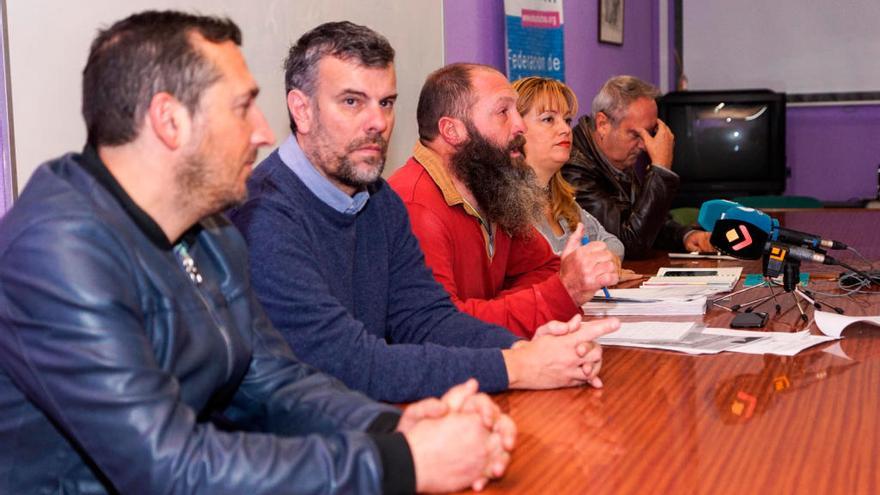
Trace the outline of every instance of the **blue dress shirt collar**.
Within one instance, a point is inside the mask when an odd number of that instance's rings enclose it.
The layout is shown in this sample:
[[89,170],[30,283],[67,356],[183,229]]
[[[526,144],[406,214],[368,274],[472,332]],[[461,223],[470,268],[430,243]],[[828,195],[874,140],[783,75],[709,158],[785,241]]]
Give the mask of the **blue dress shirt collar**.
[[306,156],[296,140],[295,136],[291,134],[279,148],[279,156],[284,164],[291,169],[310,191],[327,205],[341,213],[351,215],[357,214],[365,206],[370,194],[365,190],[357,192],[354,196],[350,196],[338,188],[316,169]]

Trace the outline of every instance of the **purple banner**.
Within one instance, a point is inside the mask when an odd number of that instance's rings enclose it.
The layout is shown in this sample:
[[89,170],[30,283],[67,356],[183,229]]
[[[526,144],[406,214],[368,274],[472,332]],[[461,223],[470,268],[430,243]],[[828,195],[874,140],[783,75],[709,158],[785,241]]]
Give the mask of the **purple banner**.
[[[6,35],[6,17],[5,12],[0,11],[0,18],[4,22],[0,22],[0,77],[0,114],[0,218],[11,208],[14,194],[14,185],[12,164],[10,122],[7,103],[8,99],[7,76],[7,52],[5,43]],[[0,9],[5,8],[5,3],[0,3]]]

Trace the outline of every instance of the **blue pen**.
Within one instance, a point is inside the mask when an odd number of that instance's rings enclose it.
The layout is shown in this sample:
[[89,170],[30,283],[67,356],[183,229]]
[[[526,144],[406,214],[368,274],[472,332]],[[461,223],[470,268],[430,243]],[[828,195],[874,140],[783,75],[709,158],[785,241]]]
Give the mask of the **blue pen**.
[[[585,232],[583,236],[581,241],[581,245],[583,246],[587,245],[590,241],[589,237]],[[611,299],[610,293],[606,287],[602,288],[605,298],[607,299]]]

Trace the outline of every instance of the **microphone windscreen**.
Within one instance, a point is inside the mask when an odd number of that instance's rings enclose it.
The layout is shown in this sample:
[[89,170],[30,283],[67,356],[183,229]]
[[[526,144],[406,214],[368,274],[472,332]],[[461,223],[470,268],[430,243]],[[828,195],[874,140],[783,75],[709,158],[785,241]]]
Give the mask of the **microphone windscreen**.
[[772,234],[774,225],[772,217],[758,210],[742,206],[737,206],[726,210],[722,214],[720,218],[740,221],[751,225],[762,230],[768,234]]
[[714,230],[715,222],[720,218],[722,213],[731,208],[741,206],[737,203],[732,201],[720,199],[705,201],[699,210],[698,219],[699,225],[705,230],[710,232]]

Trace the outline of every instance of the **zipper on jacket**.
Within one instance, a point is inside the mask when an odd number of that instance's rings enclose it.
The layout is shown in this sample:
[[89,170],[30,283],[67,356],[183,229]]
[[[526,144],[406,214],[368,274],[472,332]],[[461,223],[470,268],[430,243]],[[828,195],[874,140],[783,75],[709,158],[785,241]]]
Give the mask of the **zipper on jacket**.
[[201,287],[203,281],[203,277],[199,272],[194,260],[188,252],[186,245],[183,243],[179,243],[174,248],[174,252],[192,283],[199,298],[205,306],[215,325],[224,340],[227,352],[227,363],[226,382],[231,378],[233,370],[233,356],[232,343],[227,331],[214,311],[213,306],[203,293]]

